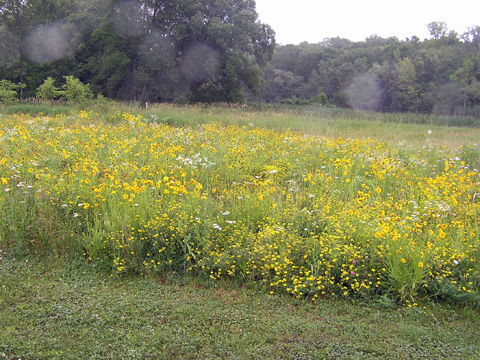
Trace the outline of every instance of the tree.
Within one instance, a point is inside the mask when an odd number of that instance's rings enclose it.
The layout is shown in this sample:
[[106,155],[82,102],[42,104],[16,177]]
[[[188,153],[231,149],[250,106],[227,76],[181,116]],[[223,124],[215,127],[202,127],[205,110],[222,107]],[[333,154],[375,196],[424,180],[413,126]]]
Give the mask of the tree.
[[474,50],[476,45],[477,47],[480,42],[480,26],[475,25],[468,28],[468,31],[461,35],[461,39],[465,42],[473,45]]
[[75,78],[71,75],[64,77],[66,81],[62,88],[62,91],[59,91],[59,94],[66,100],[75,103],[81,103],[86,101],[92,99],[93,95],[90,89],[88,84],[83,84],[79,79]]
[[432,35],[435,40],[438,40],[446,36],[448,30],[447,25],[445,22],[432,22],[427,25],[428,30],[429,28],[430,35]]
[[18,39],[12,32],[8,30],[3,26],[0,30],[0,67],[9,67],[17,61],[19,57],[19,53],[20,49],[18,45]]
[[121,37],[114,32],[108,24],[103,24],[103,26],[95,29],[88,35],[75,56],[76,62],[76,71],[83,80],[90,83],[93,91],[97,93],[101,93],[110,98],[125,100],[133,100],[138,92],[139,87],[134,84],[133,79],[138,67],[135,63],[136,55],[134,44],[134,40]]
[[[448,31],[445,23],[430,23],[429,28],[435,39],[420,40],[416,35],[402,41],[395,37],[383,39],[373,35],[362,42],[353,42],[340,38],[327,39],[319,44],[302,43],[296,46],[292,45],[278,47],[264,74],[266,85],[261,95],[266,102],[276,98],[282,99],[286,95],[307,99],[318,93],[325,93],[330,104],[383,111],[427,111],[438,110],[438,105],[447,105],[444,111],[449,112],[455,107],[480,104],[480,100],[477,96],[477,83],[473,80],[480,81],[480,68],[479,61],[480,49],[474,41],[480,32],[476,26],[469,28],[469,32],[460,40],[454,31]],[[471,59],[474,64],[473,79],[471,71],[467,81],[462,80],[468,67],[464,59]],[[279,70],[288,71],[288,76],[282,78],[298,81],[289,81],[290,87],[286,85],[279,87],[277,83],[282,83]],[[371,101],[376,98],[380,101]]]
[[480,104],[480,81],[474,79],[470,84],[467,89],[469,96],[470,100],[475,104]]
[[418,106],[420,100],[419,97],[419,91],[417,85],[416,71],[414,66],[409,57],[401,60],[397,66],[397,86],[399,98],[400,106],[402,110],[405,109],[410,111],[414,111]]
[[[23,73],[25,58],[21,45],[25,36],[35,22],[35,16],[33,8],[33,2],[22,0],[0,0],[0,26],[3,30],[3,35],[2,42],[6,40],[8,49],[4,48],[2,49],[2,53],[6,50],[4,57],[8,58],[7,64],[18,63],[19,79],[19,83],[23,85]],[[23,86],[20,89],[20,98],[23,94]]]
[[44,83],[37,88],[36,92],[36,96],[41,99],[48,100],[54,99],[58,98],[61,94],[61,93],[58,88],[54,85],[55,81],[52,77],[48,77],[44,82]]
[[[33,30],[38,26],[49,24],[69,13],[72,6],[72,0],[0,0],[0,66],[16,68],[16,75],[20,84],[23,85],[24,80],[25,70],[29,62],[29,55],[36,53],[29,45],[34,45],[34,43],[28,44],[28,39],[35,35]],[[23,97],[23,86],[20,88],[20,97]],[[42,40],[41,34],[37,40]],[[58,34],[49,33],[50,36]]]
[[265,88],[263,89],[263,93],[269,103],[270,102],[281,101],[279,100],[291,98],[297,95],[297,91],[299,87],[303,84],[303,77],[296,75],[292,72],[279,69],[273,69],[269,75],[269,79],[267,80]]
[[454,74],[451,76],[451,80],[457,82],[462,90],[463,104],[463,114],[465,114],[467,102],[471,94],[475,92],[476,86],[471,87],[471,85],[475,80],[475,64],[473,60],[468,58],[463,61],[463,66],[456,70]]
[[19,84],[15,84],[7,80],[0,80],[0,103],[10,103],[14,101],[18,96],[18,92],[17,91],[23,87]]
[[[257,21],[258,16],[255,10],[255,2],[251,0],[205,0],[200,2],[180,1],[182,5],[175,15],[179,22],[173,32],[177,50],[177,57],[184,82],[188,84],[194,100],[199,98],[214,101],[245,102],[245,89],[258,95],[262,81],[261,71],[272,57],[275,44],[274,31],[268,26]],[[198,54],[202,54],[207,61],[202,64],[198,61]],[[196,64],[193,68],[192,63]]]
[[216,101],[245,102],[247,92],[259,93],[262,82],[262,70],[271,58],[275,44],[273,31],[269,26],[258,22],[254,0],[204,0],[195,2],[184,0],[149,0],[132,2],[111,1],[111,16],[107,17],[102,27],[96,28],[86,40],[77,56],[80,71],[84,81],[89,81],[95,91],[99,91],[111,97],[147,101],[173,101],[187,98],[191,101]]
[[456,108],[461,106],[463,101],[462,90],[459,85],[453,82],[450,82],[439,87],[436,92],[436,96],[437,100],[434,106],[434,112],[443,114],[450,115],[454,113]]

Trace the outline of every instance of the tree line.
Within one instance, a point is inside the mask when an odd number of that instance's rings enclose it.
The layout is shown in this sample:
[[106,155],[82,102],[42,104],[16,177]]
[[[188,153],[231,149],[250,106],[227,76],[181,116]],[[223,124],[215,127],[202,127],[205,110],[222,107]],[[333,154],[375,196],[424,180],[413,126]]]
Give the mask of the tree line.
[[0,78],[5,96],[16,94],[23,98],[37,96],[39,88],[46,80],[50,91],[41,93],[66,97],[61,89],[66,86],[66,79],[77,79],[82,84],[89,84],[90,93],[113,99],[146,102],[239,102],[251,101],[302,104],[315,102],[324,105],[388,112],[401,111],[451,113],[476,115],[480,114],[480,26],[471,26],[463,35],[449,30],[445,22],[428,23],[431,38],[422,40],[415,36],[402,40],[395,37],[384,38],[374,35],[358,43],[342,38],[329,38],[315,44],[305,42],[298,45],[275,45],[275,32],[270,26],[259,22],[254,0],[25,0],[0,0]]
[[342,38],[330,38],[316,44],[302,43],[298,45],[277,46],[272,60],[264,71],[265,86],[256,101],[298,103],[319,102],[336,106],[378,111],[397,112],[407,111],[429,113],[480,115],[480,26],[472,26],[462,35],[450,30],[444,22],[434,22],[427,25],[432,38],[422,40],[415,36],[401,41],[395,37],[383,38],[374,35],[360,42],[355,42]]
[[272,58],[275,45],[275,37],[272,29],[258,20],[254,0],[144,0],[0,0],[0,78],[18,86],[20,97],[35,96],[38,89],[46,79],[54,79],[53,87],[61,87],[64,80],[69,76],[88,85],[93,93],[118,100],[195,102],[204,101],[227,102],[245,102],[247,94],[260,94],[262,80],[262,70]]

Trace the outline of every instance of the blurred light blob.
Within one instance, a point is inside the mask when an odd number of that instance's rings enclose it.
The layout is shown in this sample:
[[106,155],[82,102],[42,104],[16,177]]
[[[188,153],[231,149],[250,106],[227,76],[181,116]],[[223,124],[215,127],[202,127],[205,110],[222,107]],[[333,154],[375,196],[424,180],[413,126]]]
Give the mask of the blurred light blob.
[[201,44],[196,44],[188,48],[187,48],[182,59],[181,68],[183,73],[189,80],[196,81],[202,81],[210,77],[217,75],[221,68],[220,65],[220,57],[218,52],[208,46]]
[[147,25],[144,12],[141,4],[136,2],[131,1],[121,3],[116,9],[115,13],[112,20],[112,25],[115,32],[120,36],[127,38],[132,38],[140,35],[146,32]]
[[75,34],[78,33],[73,26],[68,26],[62,22],[56,22],[51,24],[38,26],[31,32],[29,34],[25,40],[26,52],[28,58],[33,62],[39,64],[43,64],[64,58],[72,54],[76,46],[76,39]]
[[373,74],[364,73],[354,77],[350,86],[346,89],[347,101],[350,107],[357,110],[378,111],[382,109],[384,102],[384,90],[380,81]]

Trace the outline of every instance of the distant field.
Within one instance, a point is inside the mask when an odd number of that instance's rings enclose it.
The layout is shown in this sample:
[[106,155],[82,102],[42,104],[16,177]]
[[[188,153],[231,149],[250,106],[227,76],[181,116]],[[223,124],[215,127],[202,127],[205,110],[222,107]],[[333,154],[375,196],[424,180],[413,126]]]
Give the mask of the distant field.
[[380,296],[410,305],[421,299],[433,299],[478,306],[480,273],[479,257],[480,167],[479,127],[440,127],[452,119],[407,115],[355,113],[327,109],[314,111],[259,109],[237,106],[201,106],[185,107],[158,105],[143,109],[118,105],[117,111],[106,105],[80,110],[31,107],[4,109],[0,119],[0,246],[21,254],[69,254],[84,258],[116,276],[151,273],[189,273],[213,283],[226,279],[243,284],[255,284],[268,293],[284,293],[314,301],[321,297],[375,298]]

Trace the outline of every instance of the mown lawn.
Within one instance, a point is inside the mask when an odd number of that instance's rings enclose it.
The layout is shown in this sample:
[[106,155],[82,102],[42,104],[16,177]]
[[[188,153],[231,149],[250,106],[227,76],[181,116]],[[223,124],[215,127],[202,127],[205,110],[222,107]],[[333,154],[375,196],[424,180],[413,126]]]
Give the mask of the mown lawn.
[[190,277],[170,278],[133,276],[116,279],[97,269],[92,265],[59,258],[54,259],[31,257],[15,259],[4,251],[0,252],[0,320],[0,359],[7,359],[221,359],[475,359],[480,357],[480,334],[478,314],[471,310],[454,309],[447,306],[395,306],[387,300],[365,303],[337,299],[321,300],[314,304],[284,295],[271,296],[253,288],[240,288],[224,283],[210,286]]

